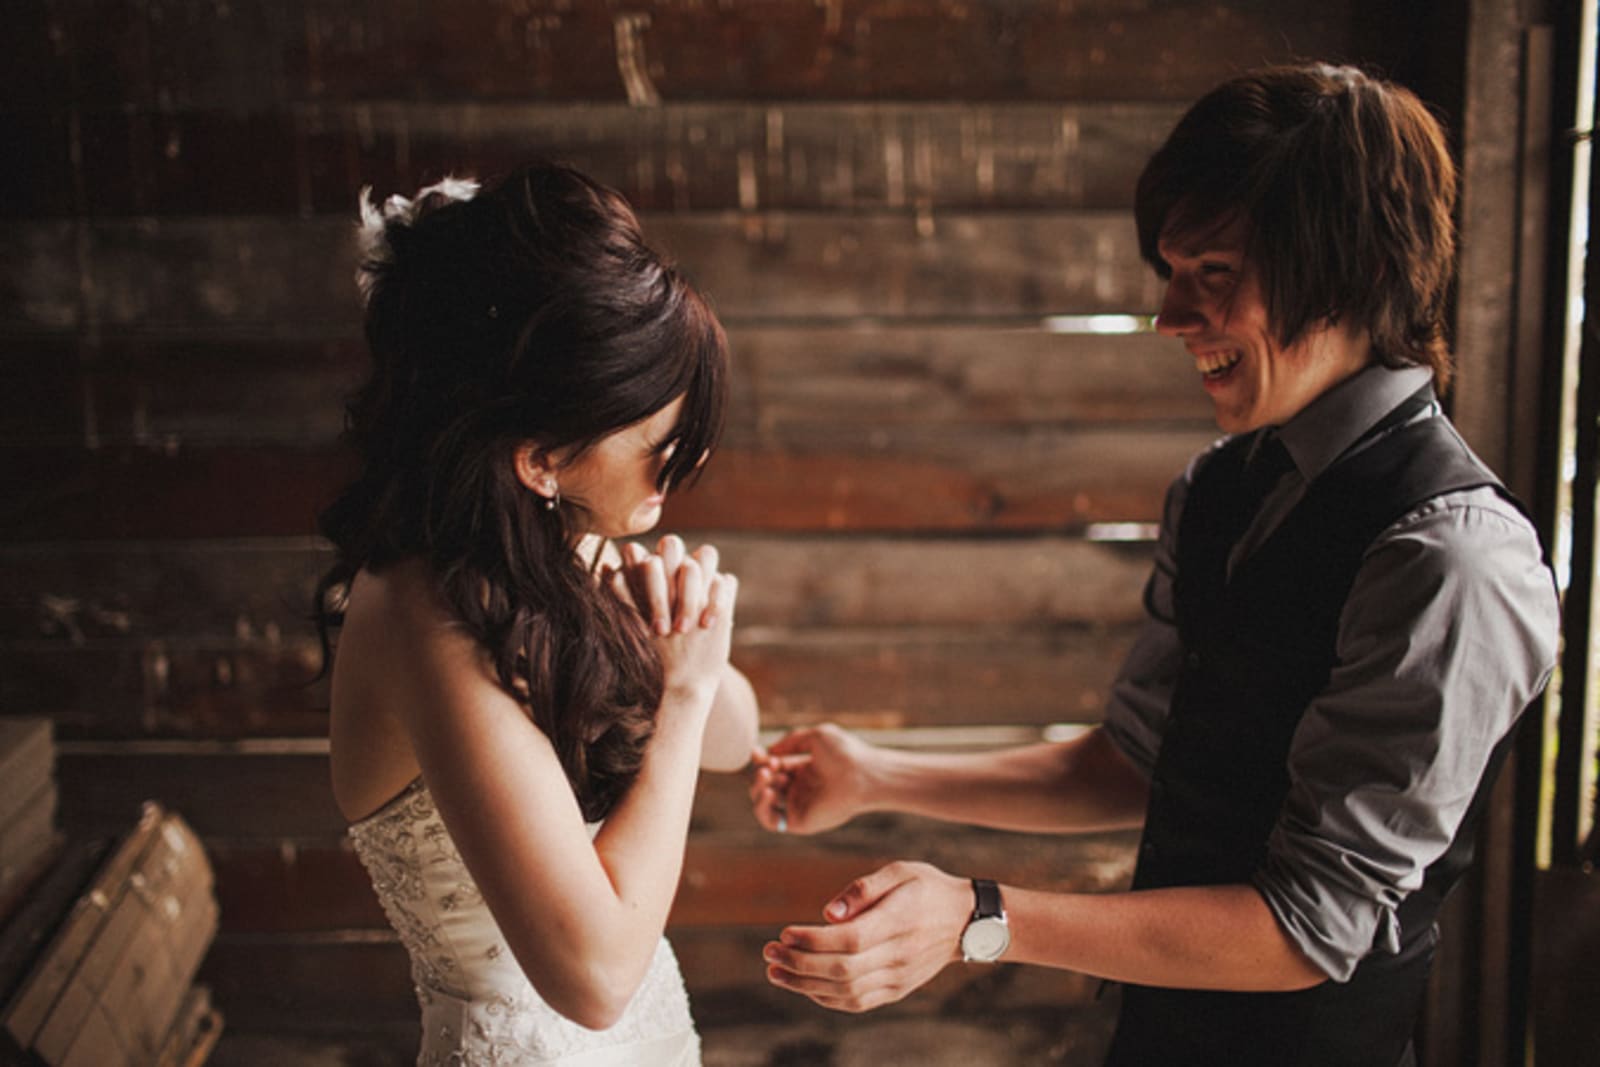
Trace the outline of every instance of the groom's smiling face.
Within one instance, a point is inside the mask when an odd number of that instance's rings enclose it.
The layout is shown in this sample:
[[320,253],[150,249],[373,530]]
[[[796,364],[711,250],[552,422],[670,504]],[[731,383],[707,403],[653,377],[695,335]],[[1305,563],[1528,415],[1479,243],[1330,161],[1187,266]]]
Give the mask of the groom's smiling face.
[[1165,233],[1157,246],[1166,273],[1166,288],[1155,326],[1159,332],[1182,340],[1213,403],[1217,424],[1227,433],[1242,433],[1270,425],[1282,425],[1329,388],[1360,370],[1370,359],[1370,344],[1364,335],[1326,324],[1305,330],[1289,347],[1279,343],[1262,287],[1260,271],[1246,254],[1249,233],[1247,220],[1239,220],[1197,235]]

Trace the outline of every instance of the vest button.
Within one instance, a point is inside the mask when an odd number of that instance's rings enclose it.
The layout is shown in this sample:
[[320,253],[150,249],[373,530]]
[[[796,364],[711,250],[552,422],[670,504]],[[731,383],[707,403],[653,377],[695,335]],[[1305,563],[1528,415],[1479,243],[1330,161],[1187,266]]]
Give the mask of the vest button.
[[1191,651],[1186,654],[1184,658],[1184,665],[1190,669],[1198,669],[1201,664],[1201,657],[1199,653]]

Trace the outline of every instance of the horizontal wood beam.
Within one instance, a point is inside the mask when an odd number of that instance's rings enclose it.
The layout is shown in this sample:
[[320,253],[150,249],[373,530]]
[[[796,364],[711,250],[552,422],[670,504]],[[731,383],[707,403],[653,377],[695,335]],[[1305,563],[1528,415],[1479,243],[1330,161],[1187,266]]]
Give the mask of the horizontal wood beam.
[[[252,856],[292,846],[319,857],[342,841],[347,827],[332,798],[325,742],[319,738],[247,742],[186,742],[60,743],[56,771],[60,792],[59,822],[66,832],[87,837],[120,833],[132,821],[144,799],[154,799],[181,815],[210,846],[214,845]],[[960,863],[971,847],[995,849],[988,861],[1036,880],[1074,876],[1085,886],[1111,886],[1124,876],[1130,839],[1114,834],[1075,838],[1069,848],[1060,839],[952,828],[915,817],[886,814],[865,815],[842,830],[814,839],[779,838],[759,829],[750,813],[744,774],[702,774],[690,829],[696,840],[710,847],[809,847],[858,852],[858,862],[869,866],[906,853],[939,863]],[[889,734],[898,748],[933,744],[943,730]],[[279,861],[293,867],[292,856],[286,852]],[[870,730],[861,732],[869,740],[881,735]],[[1041,730],[1023,736],[1046,737]]]
[[[1069,427],[1024,427],[942,432],[940,427],[903,424],[877,428],[835,426],[828,436],[794,431],[796,445],[720,449],[701,484],[669,500],[663,529],[690,530],[737,529],[778,533],[855,532],[1027,533],[1082,530],[1089,524],[1151,523],[1159,519],[1164,492],[1189,459],[1215,438],[1214,430],[1076,431]],[[0,543],[108,539],[302,538],[316,535],[318,514],[334,500],[356,471],[352,456],[337,447],[215,446],[168,451],[158,446],[87,449],[78,446],[0,447]]]
[[[842,433],[877,451],[918,427],[938,436],[1010,431],[1032,435],[1108,430],[1210,429],[1211,407],[1179,342],[1148,332],[1095,334],[1096,321],[1044,319],[1010,326],[975,323],[855,325],[735,326],[729,330],[731,399],[723,447],[807,449]],[[95,342],[69,335],[0,341],[5,387],[0,393],[0,447],[125,448],[171,454],[217,445],[263,445],[306,449],[335,443],[344,426],[343,402],[369,372],[366,349],[355,335],[323,339],[136,337],[119,332]]]
[[620,9],[605,0],[385,4],[292,0],[271,5],[146,7],[28,6],[11,25],[18,61],[0,82],[0,97],[26,107],[122,105],[258,110],[303,100],[629,100],[641,104],[683,99],[1189,99],[1236,69],[1308,55],[1334,59],[1350,49],[1349,3],[1277,5],[1235,0],[1198,8],[1173,1],[1109,0],[1069,5],[982,0],[956,5],[881,4],[863,0],[765,2],[755,6],[647,0]]
[[[906,212],[843,214],[773,212],[653,215],[644,220],[646,237],[679,261],[730,323],[926,318],[1018,317],[1076,313],[1151,313],[1159,303],[1159,280],[1139,259],[1132,222],[1125,212],[914,213]],[[356,232],[350,218],[320,216],[303,221],[257,217],[11,222],[0,226],[0,290],[12,296],[0,306],[0,339],[79,332],[95,339],[114,334],[318,338],[348,336],[361,315],[355,286]]]
[[564,160],[623,193],[636,209],[655,211],[709,210],[1016,209],[1129,208],[1138,172],[1178,117],[1181,108],[1169,103],[904,104],[900,103],[674,103],[643,109],[622,103],[533,104],[477,101],[445,104],[392,101],[292,105],[264,112],[139,110],[124,106],[98,111],[0,111],[0,137],[30,148],[10,175],[0,217],[246,215],[353,215],[361,188],[371,186],[379,197],[410,191],[448,174],[492,177],[535,158]]
[[[853,727],[882,728],[1097,721],[1107,699],[1112,679],[1133,638],[1133,625],[1042,626],[999,629],[738,627],[732,660],[750,677],[760,698],[762,721],[773,729],[827,720]],[[234,636],[97,638],[0,642],[0,709],[52,717],[58,736],[77,740],[149,738],[227,739],[320,736],[327,734],[327,678],[319,676],[321,651],[308,626],[287,634],[256,631],[253,623]]]
[[[746,810],[738,813],[753,829],[746,831],[693,830],[670,923],[674,929],[737,926],[774,927],[813,919],[827,900],[854,879],[899,858],[933,862],[954,872],[983,871],[1010,884],[1075,892],[1099,892],[1124,886],[1131,875],[1134,840],[1130,835],[1098,835],[1084,839],[989,833],[952,827],[931,827],[910,819],[813,838],[784,838],[755,830]],[[297,934],[389,929],[366,874],[353,851],[334,840],[322,845],[234,846],[224,841],[208,841],[225,930],[233,934]],[[715,801],[732,800],[735,790],[717,785]],[[710,803],[703,789],[699,809]]]
[[[723,1027],[738,1027],[720,1038],[731,1050],[804,1036],[809,1025],[823,1048],[872,1040],[869,1032],[910,1026],[898,1047],[941,1035],[940,1016],[960,1020],[989,1052],[1014,1040],[1016,1030],[1037,1027],[1038,1054],[1064,1041],[1101,1048],[1109,1037],[1116,1001],[1096,1000],[1100,982],[1080,975],[1043,969],[953,964],[915,995],[861,1018],[834,1013],[769,985],[763,976],[760,952],[772,929],[669,929],[699,1027],[709,1043]],[[196,978],[210,987],[230,1030],[296,1034],[316,1031],[369,1034],[386,1025],[416,1024],[417,1008],[404,949],[395,941],[345,937],[239,938],[223,934],[214,943]],[[983,1034],[978,1020],[987,1020],[1005,1032]]]
[[[1142,619],[1139,595],[1152,557],[1150,544],[1098,543],[1064,535],[996,539],[861,537],[774,538],[731,532],[711,535],[726,567],[743,577],[740,606],[741,627],[1106,625]],[[331,552],[309,538],[195,542],[100,542],[69,546],[41,544],[0,548],[0,560],[14,577],[0,603],[0,640],[57,639],[67,645],[92,637],[176,641],[257,635],[268,645],[308,632],[307,612],[314,584],[331,561]]]

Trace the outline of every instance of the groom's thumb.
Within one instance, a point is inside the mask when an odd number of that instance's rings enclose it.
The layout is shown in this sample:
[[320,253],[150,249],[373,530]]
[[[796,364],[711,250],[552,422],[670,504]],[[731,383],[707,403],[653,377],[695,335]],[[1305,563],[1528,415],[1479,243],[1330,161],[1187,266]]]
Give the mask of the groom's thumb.
[[853,918],[870,909],[904,879],[902,864],[894,863],[853,881],[825,906],[824,917],[831,922],[841,922]]

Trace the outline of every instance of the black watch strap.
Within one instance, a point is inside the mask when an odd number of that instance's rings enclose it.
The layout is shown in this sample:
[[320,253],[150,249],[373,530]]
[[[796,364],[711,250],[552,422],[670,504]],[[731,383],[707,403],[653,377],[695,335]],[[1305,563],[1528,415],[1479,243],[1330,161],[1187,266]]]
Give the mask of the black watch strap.
[[1003,917],[1002,900],[998,885],[992,880],[973,878],[972,883],[975,899],[974,919],[990,917]]

